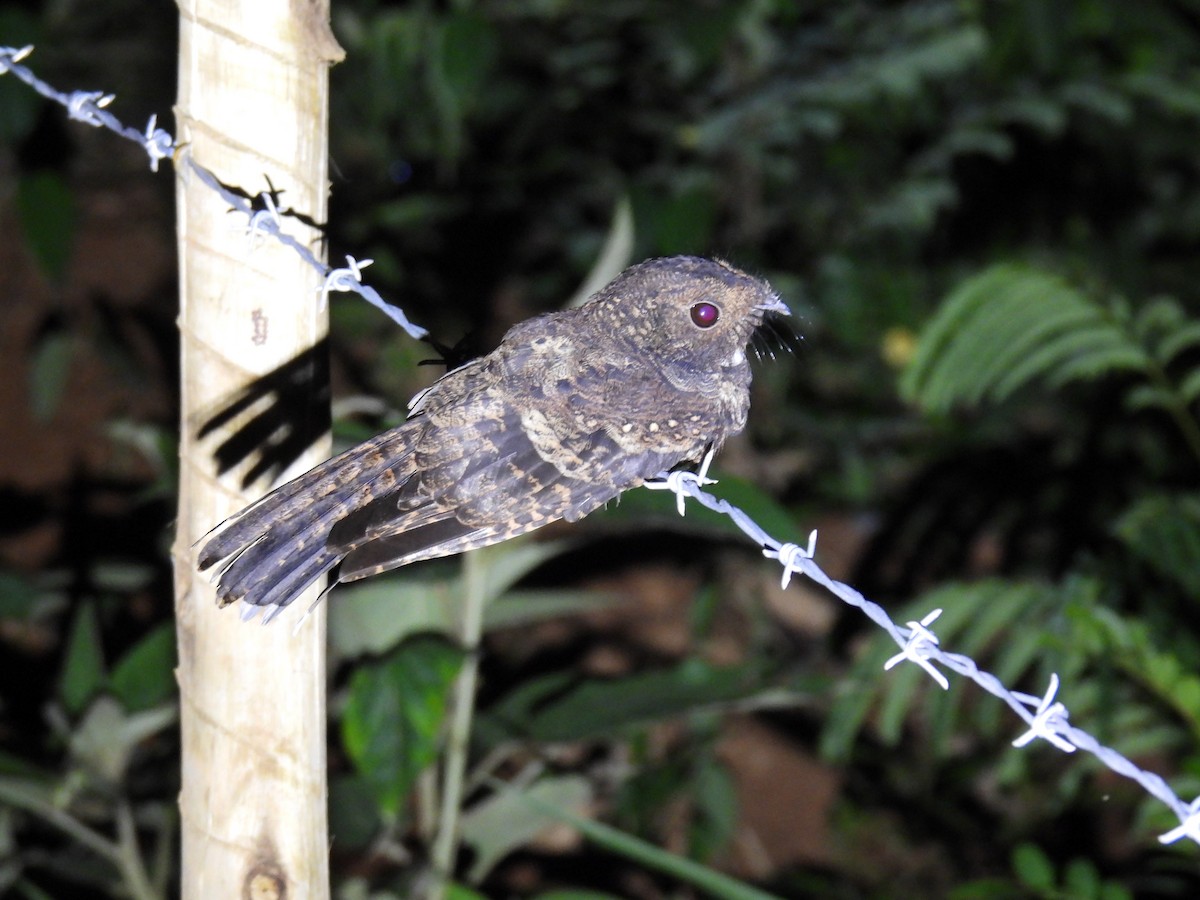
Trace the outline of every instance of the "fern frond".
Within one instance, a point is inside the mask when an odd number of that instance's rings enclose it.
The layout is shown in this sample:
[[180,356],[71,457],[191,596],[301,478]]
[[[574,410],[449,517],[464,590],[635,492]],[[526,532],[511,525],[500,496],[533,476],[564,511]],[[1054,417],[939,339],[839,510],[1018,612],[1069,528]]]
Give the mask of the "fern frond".
[[1146,355],[1135,345],[1118,345],[1113,342],[1111,327],[1106,323],[1100,327],[1093,323],[1083,323],[1074,331],[1059,334],[1039,346],[1033,348],[998,381],[994,393],[998,398],[1008,395],[1040,375],[1051,387],[1058,387],[1075,380],[1085,380],[1118,370],[1143,370],[1146,363]]
[[1170,412],[1177,406],[1177,393],[1155,384],[1145,384],[1132,388],[1126,396],[1124,401],[1126,408],[1132,411],[1138,411],[1150,409],[1158,409]]
[[1176,331],[1164,336],[1155,348],[1155,356],[1161,365],[1166,366],[1179,354],[1194,347],[1200,346],[1200,321],[1190,321],[1182,324]]
[[[1195,645],[1185,631],[1172,635],[1154,628],[1144,619],[1097,608],[1076,606],[1067,616],[1073,628],[1068,638],[1073,647],[1085,648],[1088,655],[1115,664],[1141,686],[1149,690],[1163,706],[1172,709],[1187,726],[1193,743],[1200,738],[1200,677],[1195,674]],[[1174,746],[1187,739],[1158,715],[1156,724],[1149,720],[1111,745],[1128,756],[1139,735],[1143,738],[1152,728],[1159,732],[1158,748]],[[1152,713],[1151,709],[1140,703],[1122,705],[1124,712]],[[1104,683],[1098,680],[1091,685],[1098,688]]]
[[1132,553],[1161,575],[1175,582],[1190,596],[1200,596],[1200,494],[1160,494],[1143,497],[1121,516],[1115,524],[1114,531]]
[[[919,619],[934,607],[945,610],[935,628],[942,645],[989,663],[1005,675],[1005,683],[1014,683],[1045,658],[1045,631],[1031,624],[1049,618],[1067,599],[1071,592],[1047,583],[995,580],[966,584],[951,584],[929,593],[894,616],[898,622]],[[839,688],[839,697],[831,709],[821,739],[821,753],[828,758],[843,758],[869,721],[884,744],[893,745],[902,739],[902,730],[914,707],[920,707],[924,720],[932,724],[931,745],[934,753],[946,752],[950,744],[949,723],[961,730],[964,698],[971,696],[953,683],[949,691],[930,690],[931,680],[917,666],[905,666],[884,675],[882,668],[886,659],[897,651],[894,643],[884,635],[877,637]],[[986,704],[977,708],[987,731],[1001,726],[999,711],[984,712]]]
[[1200,368],[1192,371],[1183,379],[1178,388],[1178,392],[1186,404],[1190,405],[1196,402],[1200,397]]
[[1140,340],[1147,344],[1153,343],[1157,335],[1172,333],[1184,323],[1187,317],[1178,304],[1172,298],[1164,296],[1156,296],[1143,303],[1132,323],[1135,332]]
[[1027,384],[1040,380],[1055,386],[1120,370],[1144,371],[1150,362],[1145,350],[1111,310],[1095,302],[1056,276],[1018,265],[1005,264],[993,266],[962,284],[951,294],[923,332],[912,360],[901,380],[902,395],[931,412],[944,412],[956,405],[1002,400]]

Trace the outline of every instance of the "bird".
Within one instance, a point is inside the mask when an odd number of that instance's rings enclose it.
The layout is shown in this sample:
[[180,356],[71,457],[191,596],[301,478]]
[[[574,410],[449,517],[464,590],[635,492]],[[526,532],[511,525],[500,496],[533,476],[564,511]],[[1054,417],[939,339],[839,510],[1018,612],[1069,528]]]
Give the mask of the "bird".
[[629,267],[580,305],[532,317],[510,328],[494,351],[450,371],[412,399],[407,421],[343,452],[281,486],[222,523],[199,542],[198,569],[212,570],[220,607],[241,602],[247,619],[266,606],[266,622],[323,576],[337,569],[322,596],[332,587],[412,563],[484,547],[561,520],[573,523],[622,494],[680,466],[698,464],[746,426],[752,372],[745,351],[767,316],[790,312],[768,283],[721,260],[692,256],[653,258]]

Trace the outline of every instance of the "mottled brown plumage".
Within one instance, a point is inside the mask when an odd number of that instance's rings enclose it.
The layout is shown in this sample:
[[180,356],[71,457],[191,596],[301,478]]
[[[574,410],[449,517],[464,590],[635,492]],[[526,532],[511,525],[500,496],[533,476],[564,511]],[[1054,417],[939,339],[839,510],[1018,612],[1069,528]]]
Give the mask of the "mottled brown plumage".
[[241,600],[255,607],[283,607],[340,562],[337,581],[350,581],[412,562],[486,546],[560,519],[574,522],[623,492],[680,463],[699,460],[745,426],[751,374],[744,349],[766,313],[788,311],[766,283],[723,263],[694,256],[651,260],[629,268],[580,307],[532,318],[512,328],[493,352],[445,375],[413,403],[408,422],[349,450],[275,490],[217,528],[199,551],[202,571],[219,563],[218,597],[222,606]]

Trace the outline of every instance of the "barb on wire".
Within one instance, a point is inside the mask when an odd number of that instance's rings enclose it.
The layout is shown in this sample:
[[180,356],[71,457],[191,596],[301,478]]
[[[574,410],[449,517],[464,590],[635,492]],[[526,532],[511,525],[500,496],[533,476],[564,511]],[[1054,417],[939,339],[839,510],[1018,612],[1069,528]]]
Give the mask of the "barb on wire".
[[814,528],[810,533],[807,545],[803,546],[793,543],[785,543],[776,548],[763,546],[763,557],[779,560],[783,568],[783,573],[781,579],[781,589],[786,590],[794,573],[798,572],[800,567],[800,560],[811,559],[815,556],[817,532]]
[[1052,673],[1049,687],[1045,696],[1041,698],[1018,692],[1013,692],[1014,697],[1034,707],[1036,711],[1028,731],[1013,741],[1013,747],[1023,747],[1039,737],[1049,741],[1064,752],[1073,753],[1077,748],[1061,735],[1068,718],[1068,713],[1063,703],[1054,701],[1059,684],[1057,673]]
[[[270,236],[294,250],[304,261],[318,272],[325,284],[334,270],[319,260],[308,247],[285,230],[272,190],[260,194],[261,206],[224,184],[209,170],[195,160],[186,146],[178,144],[166,130],[158,127],[156,115],[152,115],[144,131],[128,127],[107,110],[116,95],[95,91],[60,92],[36,76],[23,62],[33,51],[32,45],[19,48],[0,46],[0,75],[11,73],[43,96],[64,106],[69,117],[95,127],[103,127],[141,146],[147,153],[151,170],[157,173],[160,160],[171,158],[184,167],[184,175],[194,175],[231,205],[231,210],[246,216],[248,233],[252,241],[259,236]],[[400,308],[385,301],[375,289],[358,281],[339,280],[337,289],[357,293],[384,313],[415,339],[427,337],[427,330],[411,322]]]
[[253,205],[247,224],[246,231],[252,249],[255,245],[255,238],[261,235],[277,235],[282,231],[283,223],[273,192],[265,191],[258,194],[262,207],[255,209]]
[[667,490],[675,493],[678,513],[681,517],[685,515],[685,505],[686,495],[682,487],[682,481],[687,480],[699,486],[711,485],[718,483],[715,479],[708,478],[707,473],[714,455],[714,449],[710,446],[703,459],[697,473],[682,469],[662,474],[656,479],[644,482],[644,487],[653,490]]
[[937,650],[939,644],[938,637],[927,627],[940,616],[944,610],[937,608],[918,621],[908,621],[908,637],[900,652],[885,662],[884,669],[889,670],[905,660],[913,661],[928,673],[944,691],[949,689],[949,682],[942,672],[936,669],[930,659]]
[[1187,808],[1187,814],[1179,826],[1165,833],[1158,838],[1161,843],[1172,843],[1185,836],[1200,843],[1200,798],[1196,798]]
[[354,285],[362,283],[362,270],[373,263],[373,259],[358,260],[347,254],[346,259],[347,267],[332,269],[328,272],[320,289],[320,309],[324,309],[328,302],[328,295],[330,291],[354,291]]
[[1114,749],[1102,745],[1088,733],[1069,724],[1066,706],[1055,700],[1060,680],[1054,675],[1044,698],[1011,691],[992,674],[980,669],[968,656],[943,651],[929,626],[942,612],[936,609],[918,622],[908,622],[908,628],[898,627],[878,604],[873,603],[853,588],[827,576],[814,560],[816,533],[811,534],[807,548],[775,540],[739,508],[703,490],[699,475],[684,472],[662,473],[658,480],[647,486],[675,491],[682,503],[683,495],[732,520],[750,539],[762,547],[764,555],[778,560],[784,568],[784,586],[793,572],[822,585],[847,604],[861,609],[871,620],[890,635],[902,651],[885,664],[888,669],[908,659],[920,665],[945,689],[949,681],[934,663],[966,677],[1009,705],[1024,721],[1029,729],[1013,743],[1020,748],[1040,737],[1066,753],[1081,750],[1092,755],[1114,772],[1132,779],[1177,814],[1181,824],[1158,838],[1164,844],[1187,837],[1200,844],[1200,797],[1188,804],[1180,799],[1161,776],[1143,770]]

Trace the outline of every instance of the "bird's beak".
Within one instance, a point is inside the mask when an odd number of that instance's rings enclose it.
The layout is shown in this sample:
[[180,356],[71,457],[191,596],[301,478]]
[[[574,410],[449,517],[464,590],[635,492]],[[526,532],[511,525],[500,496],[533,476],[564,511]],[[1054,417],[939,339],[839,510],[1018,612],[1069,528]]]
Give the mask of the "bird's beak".
[[790,308],[777,296],[773,296],[769,302],[757,305],[755,309],[762,312],[763,314],[772,313],[789,316],[791,315]]

